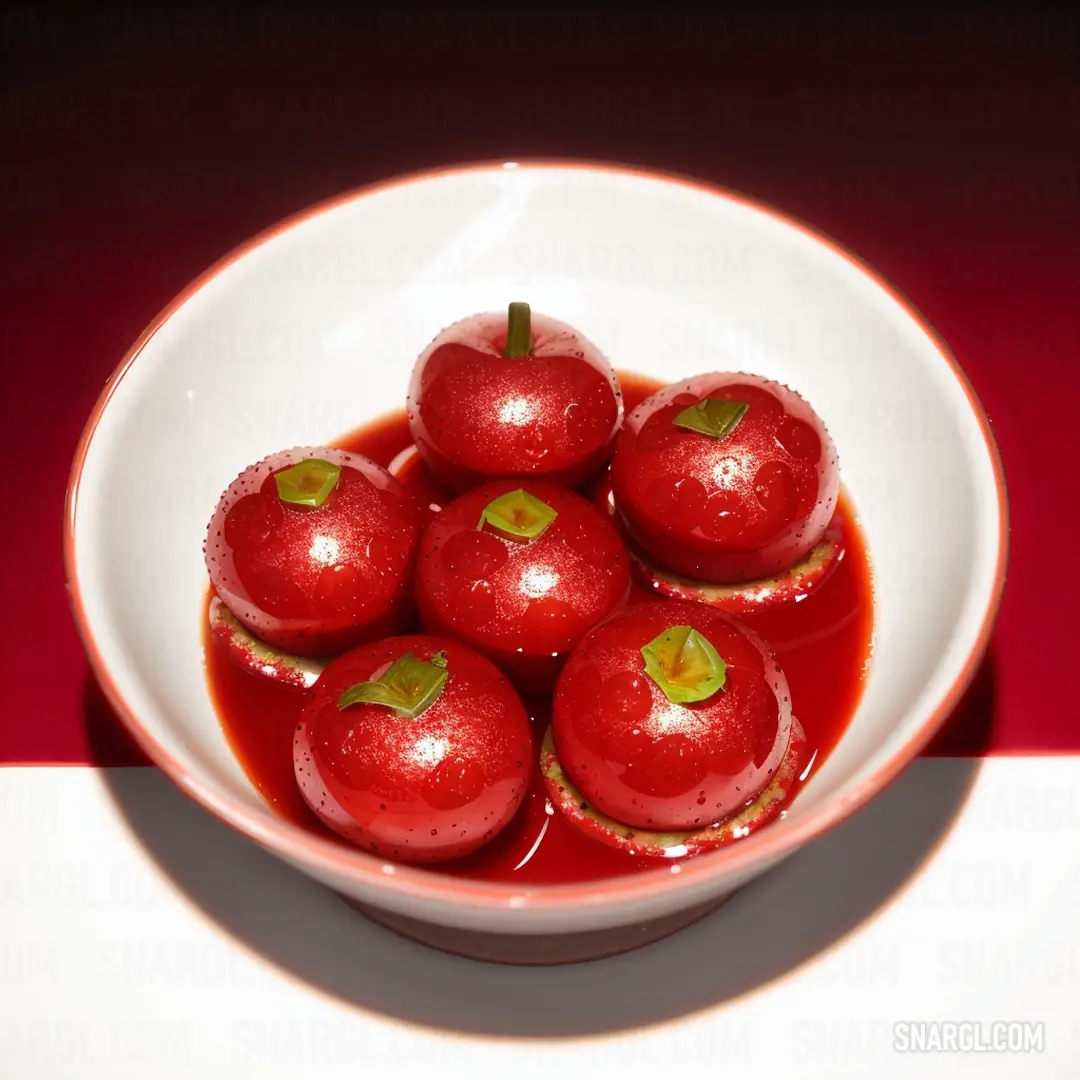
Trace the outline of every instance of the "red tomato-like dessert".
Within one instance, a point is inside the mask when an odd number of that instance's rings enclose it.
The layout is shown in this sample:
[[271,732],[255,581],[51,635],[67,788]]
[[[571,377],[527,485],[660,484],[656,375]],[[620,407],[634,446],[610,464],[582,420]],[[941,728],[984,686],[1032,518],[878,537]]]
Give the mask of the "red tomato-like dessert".
[[420,634],[389,638],[353,649],[329,664],[316,685],[293,738],[294,773],[305,802],[325,825],[355,844],[388,858],[411,862],[443,861],[467,855],[487,843],[509,823],[525,798],[534,758],[529,720],[523,704],[506,677],[486,659],[459,643]]
[[627,536],[614,502],[609,471],[600,477],[590,493],[594,505],[623,531],[630,555],[632,576],[636,585],[663,597],[704,603],[736,615],[746,615],[800,602],[823,585],[837,568],[844,554],[844,518],[838,508],[819,543],[804,557],[786,569],[768,578],[734,582],[709,582],[684,576],[660,566],[651,560]]
[[466,642],[498,664],[524,691],[551,690],[564,660],[580,639],[600,620],[626,601],[631,590],[627,551],[615,527],[583,497],[549,482],[533,481],[520,488],[514,480],[488,483],[454,500],[439,513],[423,534],[417,573],[417,595],[423,629]]
[[573,487],[585,481],[606,462],[623,417],[622,397],[614,371],[597,348],[569,325],[532,311],[527,304],[513,303],[507,313],[484,313],[459,321],[442,332],[419,357],[412,374],[407,404],[411,436],[428,467],[444,482],[460,492],[491,478],[544,478]]
[[296,656],[326,656],[399,630],[413,611],[411,580],[422,526],[414,499],[388,472],[361,455],[322,447],[304,447],[277,453],[246,469],[221,497],[208,529],[204,555],[214,590],[239,623],[265,643]]
[[793,727],[787,679],[763,639],[731,615],[693,602],[665,600],[631,606],[607,619],[582,640],[563,669],[555,692],[552,725],[557,761],[579,791],[603,814],[626,825],[649,830],[698,830],[739,812],[769,784],[784,760]]
[[694,856],[738,841],[777,819],[789,803],[804,770],[807,742],[805,730],[793,714],[788,749],[768,784],[748,803],[728,817],[689,829],[671,830],[638,827],[619,822],[602,813],[584,797],[564,771],[555,752],[552,732],[549,726],[541,747],[540,766],[548,803],[582,834],[606,846],[633,856],[672,859]]
[[627,419],[617,443],[610,476],[618,513],[635,543],[660,566],[699,581],[740,582],[768,578],[796,564],[821,541],[836,508],[840,478],[835,447],[819,416],[797,393],[771,380],[747,374],[717,373],[699,376],[663,389],[638,406]]

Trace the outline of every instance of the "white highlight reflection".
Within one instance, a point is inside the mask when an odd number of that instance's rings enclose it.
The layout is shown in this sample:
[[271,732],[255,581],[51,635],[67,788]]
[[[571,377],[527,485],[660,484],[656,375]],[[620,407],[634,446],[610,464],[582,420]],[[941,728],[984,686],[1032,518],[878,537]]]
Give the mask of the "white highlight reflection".
[[525,570],[520,579],[521,591],[530,598],[538,599],[547,595],[553,590],[560,580],[559,575],[556,571],[550,568],[531,566]]
[[799,778],[800,782],[805,781],[811,771],[816,759],[818,751],[815,749],[813,754],[802,773],[800,774]]
[[529,399],[519,397],[507,399],[500,408],[499,417],[502,422],[516,426],[525,426],[534,419],[534,408]]
[[449,743],[447,739],[425,736],[417,741],[410,756],[413,762],[418,766],[431,768],[437,766],[446,756],[449,750]]
[[518,870],[529,862],[536,852],[546,833],[550,819],[555,813],[554,808],[549,800],[545,800],[545,811],[546,817],[542,828],[536,840],[528,852],[513,870]]
[[340,552],[339,542],[333,537],[321,535],[316,535],[309,550],[309,556],[315,561],[331,566],[337,563]]

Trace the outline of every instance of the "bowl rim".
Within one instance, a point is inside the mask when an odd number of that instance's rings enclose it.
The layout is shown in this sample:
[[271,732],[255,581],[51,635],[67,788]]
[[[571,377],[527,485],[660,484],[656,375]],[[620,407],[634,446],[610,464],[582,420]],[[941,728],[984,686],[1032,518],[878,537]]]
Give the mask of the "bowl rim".
[[[415,170],[341,192],[282,218],[227,252],[185,287],[154,317],[109,376],[85,425],[74,455],[64,503],[63,556],[71,611],[92,668],[110,704],[143,752],[176,786],[231,828],[324,880],[336,878],[426,906],[453,904],[481,910],[565,911],[596,906],[625,908],[667,893],[708,890],[709,883],[742,872],[750,877],[756,867],[766,868],[846,820],[886,788],[920,753],[961,699],[985,656],[1001,604],[1009,558],[1010,536],[1007,485],[1002,461],[989,418],[967,375],[937,331],[913,303],[877,270],[824,231],[762,200],[682,173],[600,160],[535,157],[509,161],[489,159]],[[158,330],[198,292],[232,265],[292,228],[357,201],[404,186],[461,176],[501,172],[508,167],[534,171],[574,171],[665,183],[718,198],[762,214],[797,231],[840,256],[892,298],[933,344],[958,382],[981,429],[995,481],[998,516],[997,550],[993,581],[973,647],[946,693],[890,757],[842,798],[825,801],[782,829],[764,829],[728,849],[684,862],[677,876],[664,867],[628,876],[564,885],[518,885],[459,878],[408,864],[388,864],[376,857],[318,836],[276,814],[272,808],[256,809],[214,792],[164,748],[123,697],[94,638],[83,602],[74,547],[79,488],[86,457],[98,426],[120,382]]]

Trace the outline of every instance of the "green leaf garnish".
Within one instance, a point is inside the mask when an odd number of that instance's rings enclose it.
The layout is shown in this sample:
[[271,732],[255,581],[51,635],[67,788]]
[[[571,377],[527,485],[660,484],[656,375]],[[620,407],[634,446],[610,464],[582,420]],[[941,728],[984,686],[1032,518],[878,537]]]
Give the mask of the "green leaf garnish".
[[689,625],[671,626],[641,649],[646,672],[660,688],[671,703],[683,704],[707,699],[723,687],[726,680],[726,664],[709,640]]
[[430,662],[419,659],[412,653],[407,653],[398,659],[378,680],[358,683],[348,688],[338,699],[338,709],[344,709],[354,704],[363,703],[382,705],[391,708],[406,718],[416,718],[434,703],[439,696],[448,678],[445,653],[437,653]]
[[310,458],[302,461],[274,475],[279,498],[284,502],[315,507],[320,507],[339,482],[341,471],[340,467],[322,459]]
[[484,509],[476,529],[482,530],[486,524],[511,539],[532,541],[539,537],[557,517],[557,511],[521,488],[493,499]]
[[721,440],[732,432],[749,409],[749,405],[744,402],[710,398],[706,398],[682,410],[672,421],[675,426],[707,435]]

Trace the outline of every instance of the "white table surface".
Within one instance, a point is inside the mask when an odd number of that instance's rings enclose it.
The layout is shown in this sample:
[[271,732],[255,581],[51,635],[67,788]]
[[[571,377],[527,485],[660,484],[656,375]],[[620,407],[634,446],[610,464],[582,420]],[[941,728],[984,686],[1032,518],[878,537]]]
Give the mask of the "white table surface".
[[[509,968],[461,960],[405,941],[371,924],[332,895],[206,815],[154,769],[0,768],[0,1077],[4,1080],[124,1080],[405,1077],[545,1077],[567,1067],[594,1066],[599,1077],[755,1076],[854,1078],[901,1077],[1080,1078],[1080,757],[921,759],[869,808],[737,895],[714,915],[665,941],[621,957],[561,968]],[[978,1023],[981,1040],[992,1040],[991,1022],[1030,1023],[1031,1051],[904,1052],[899,1024],[925,1021],[924,1038],[949,1038],[947,1024]],[[955,1029],[961,1048],[972,1028]]]

